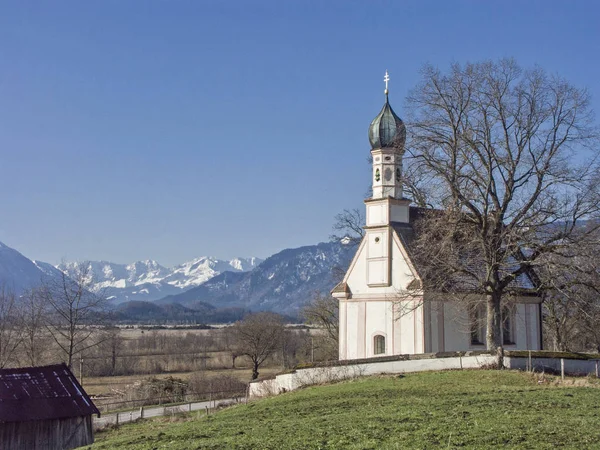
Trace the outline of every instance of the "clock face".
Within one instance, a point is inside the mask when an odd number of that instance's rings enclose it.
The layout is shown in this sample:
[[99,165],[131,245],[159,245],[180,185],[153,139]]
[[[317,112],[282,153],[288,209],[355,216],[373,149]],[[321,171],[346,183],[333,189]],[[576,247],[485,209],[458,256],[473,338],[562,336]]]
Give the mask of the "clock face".
[[392,173],[393,175],[392,169],[388,167],[388,168],[385,169],[384,173],[384,177],[386,181],[390,181],[392,178]]

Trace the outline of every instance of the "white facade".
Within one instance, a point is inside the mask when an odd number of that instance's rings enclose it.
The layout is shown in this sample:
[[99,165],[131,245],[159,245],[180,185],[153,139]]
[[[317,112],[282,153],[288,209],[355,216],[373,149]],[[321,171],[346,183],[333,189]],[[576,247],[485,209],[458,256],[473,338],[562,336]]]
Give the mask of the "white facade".
[[[449,299],[432,299],[420,290],[410,287],[420,285],[418,276],[399,237],[391,226],[368,228],[343,281],[331,295],[339,299],[339,359],[344,360],[390,355],[456,351],[484,350],[483,343],[472,343],[472,332],[474,325],[465,305]],[[510,323],[511,343],[503,346],[508,350],[541,350],[540,309],[540,297],[522,297],[511,309]],[[384,347],[376,348],[376,336],[384,336]],[[481,327],[481,334],[485,337],[485,328]]]
[[[411,261],[400,230],[412,230],[410,201],[402,197],[401,161],[404,150],[404,141],[396,138],[405,136],[404,125],[391,109],[386,96],[386,103],[382,111],[371,124],[369,137],[372,145],[394,142],[394,146],[372,149],[373,165],[372,184],[373,198],[366,200],[366,222],[364,237],[342,282],[333,290],[332,295],[339,299],[339,360],[348,360],[390,355],[456,351],[482,350],[486,347],[472,334],[485,336],[485,329],[480,324],[475,328],[466,306],[420,290],[421,280]],[[520,297],[509,312],[505,348],[509,350],[541,350],[541,329],[540,297]],[[389,127],[390,120],[395,120],[398,136]],[[387,129],[380,126],[381,120],[388,124]]]

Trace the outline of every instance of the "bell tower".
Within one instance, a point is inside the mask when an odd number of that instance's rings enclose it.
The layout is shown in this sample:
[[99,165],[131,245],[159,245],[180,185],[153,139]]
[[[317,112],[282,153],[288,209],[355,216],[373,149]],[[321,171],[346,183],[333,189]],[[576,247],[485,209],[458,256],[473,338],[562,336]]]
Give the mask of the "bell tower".
[[389,103],[388,90],[389,75],[386,70],[384,79],[385,85],[385,102],[381,111],[372,121],[369,128],[369,139],[371,147],[372,163],[372,197],[366,200],[367,210],[367,226],[388,225],[392,222],[401,222],[408,223],[409,200],[403,198],[402,191],[402,160],[406,137],[406,129],[404,123],[396,114]]
[[395,113],[389,104],[388,89],[389,76],[387,70],[384,78],[385,86],[385,103],[381,111],[371,123],[369,129],[369,139],[372,148],[371,152],[373,163],[373,177],[372,181],[373,199],[388,198],[402,199],[402,159],[406,136],[406,130],[402,121]]
[[406,136],[406,129],[404,123],[394,112],[389,102],[388,93],[388,86],[389,76],[387,70],[384,79],[386,85],[385,92],[385,102],[381,111],[370,124],[369,131],[369,139],[371,147],[372,163],[372,197],[366,200],[366,220],[365,233],[367,256],[367,284],[371,287],[383,287],[391,285],[392,256],[391,252],[392,244],[392,223],[409,223],[409,207],[410,201],[402,197],[402,159]]

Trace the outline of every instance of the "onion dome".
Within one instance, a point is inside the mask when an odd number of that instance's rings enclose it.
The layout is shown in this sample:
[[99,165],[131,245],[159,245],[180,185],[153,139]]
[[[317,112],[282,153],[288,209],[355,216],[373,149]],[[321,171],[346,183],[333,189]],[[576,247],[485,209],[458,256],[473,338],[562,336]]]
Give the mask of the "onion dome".
[[369,131],[369,140],[372,149],[387,148],[396,148],[400,150],[404,148],[406,137],[406,129],[404,123],[395,113],[391,107],[388,100],[387,89],[386,90],[386,101],[381,111],[370,124]]

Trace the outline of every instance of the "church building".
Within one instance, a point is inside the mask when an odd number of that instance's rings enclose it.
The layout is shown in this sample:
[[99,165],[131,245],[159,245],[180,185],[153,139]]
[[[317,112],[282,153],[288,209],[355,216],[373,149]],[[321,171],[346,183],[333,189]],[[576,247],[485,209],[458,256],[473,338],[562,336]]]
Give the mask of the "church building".
[[[366,220],[364,236],[342,282],[335,287],[331,294],[339,300],[339,360],[348,360],[383,356],[451,351],[485,350],[485,307],[473,313],[464,304],[444,298],[443,294],[423,291],[417,263],[410,258],[410,245],[415,238],[413,224],[418,217],[420,209],[411,205],[411,201],[403,197],[402,180],[402,162],[407,128],[389,104],[387,84],[389,78],[386,71],[385,103],[381,111],[372,122],[369,128],[372,162],[372,197],[365,200]],[[533,281],[526,276],[520,281],[524,294],[503,311],[503,345],[508,350],[538,350],[542,348],[541,322],[541,298],[535,294]]]

